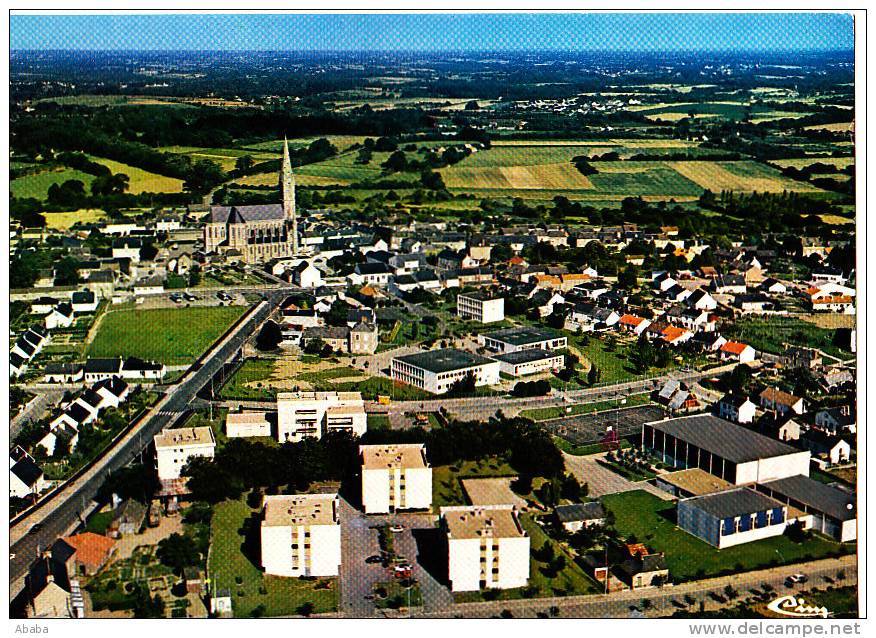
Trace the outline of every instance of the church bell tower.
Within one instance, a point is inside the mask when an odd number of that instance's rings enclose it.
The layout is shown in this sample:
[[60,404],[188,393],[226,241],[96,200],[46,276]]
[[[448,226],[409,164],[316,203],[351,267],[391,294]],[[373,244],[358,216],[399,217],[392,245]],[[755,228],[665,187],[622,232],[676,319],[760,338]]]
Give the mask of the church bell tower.
[[295,194],[295,184],[289,152],[288,142],[284,136],[283,158],[280,179],[280,186],[282,195],[284,215],[286,220],[291,226],[290,231],[292,235],[293,249],[293,253],[297,255],[299,251]]

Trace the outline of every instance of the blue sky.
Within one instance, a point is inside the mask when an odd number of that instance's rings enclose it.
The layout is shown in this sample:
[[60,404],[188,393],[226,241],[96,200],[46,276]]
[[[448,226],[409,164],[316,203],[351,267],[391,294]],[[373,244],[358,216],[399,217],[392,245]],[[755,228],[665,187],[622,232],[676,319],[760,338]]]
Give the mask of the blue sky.
[[630,14],[415,14],[281,15],[199,14],[177,15],[10,15],[11,49],[244,50],[554,50],[567,51],[606,50],[610,51],[787,50],[791,51],[853,49],[853,17],[845,14]]

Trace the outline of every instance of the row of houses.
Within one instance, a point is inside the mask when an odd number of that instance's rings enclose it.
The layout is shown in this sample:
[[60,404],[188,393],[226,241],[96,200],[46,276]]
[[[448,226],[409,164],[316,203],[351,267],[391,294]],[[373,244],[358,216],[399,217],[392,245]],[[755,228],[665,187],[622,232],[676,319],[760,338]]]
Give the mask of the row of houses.
[[51,336],[46,328],[38,324],[33,324],[23,333],[18,338],[12,348],[10,354],[10,376],[15,379],[27,372],[29,362],[51,341]]

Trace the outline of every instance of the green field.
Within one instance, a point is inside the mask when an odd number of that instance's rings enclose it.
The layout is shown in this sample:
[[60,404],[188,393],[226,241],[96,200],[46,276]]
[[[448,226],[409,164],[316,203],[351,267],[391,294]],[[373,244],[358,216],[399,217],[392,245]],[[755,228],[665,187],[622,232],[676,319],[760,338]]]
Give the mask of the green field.
[[269,617],[295,615],[302,604],[309,603],[313,605],[312,613],[323,613],[336,610],[338,603],[338,586],[337,579],[306,580],[265,575],[259,567],[258,510],[253,510],[246,505],[245,498],[232,501],[224,501],[214,507],[211,529],[211,547],[208,568],[210,577],[216,588],[230,590],[232,594],[232,605],[235,617],[240,618],[250,617],[254,609],[263,607],[263,614]]
[[781,564],[788,564],[821,558],[842,551],[841,545],[825,537],[815,536],[801,544],[795,544],[784,535],[720,550],[675,526],[675,503],[662,500],[642,490],[603,496],[603,505],[615,514],[615,527],[623,537],[635,536],[637,542],[645,543],[651,550],[665,553],[672,580],[678,582],[717,575],[725,571],[735,573]]
[[843,169],[851,165],[855,164],[855,156],[840,157],[820,156],[808,156],[803,158],[796,158],[771,160],[771,163],[783,168],[792,167],[802,169],[817,163],[828,165],[833,165],[839,169]]
[[77,180],[82,181],[87,192],[95,177],[91,175],[78,170],[70,169],[45,171],[20,177],[10,182],[10,190],[13,197],[20,198],[35,198],[42,201],[46,200],[49,188],[54,184],[60,184],[69,180]]
[[87,349],[87,357],[135,356],[148,360],[157,360],[169,365],[192,364],[246,309],[240,306],[218,306],[145,310],[130,309],[111,312],[105,315],[95,338]]
[[279,155],[275,153],[257,152],[231,148],[213,148],[182,146],[170,146],[157,149],[162,152],[191,156],[194,161],[203,160],[208,160],[219,164],[224,171],[234,170],[237,158],[249,155],[256,163],[280,159]]
[[745,317],[739,319],[726,331],[728,338],[736,338],[752,346],[756,350],[779,354],[784,353],[786,343],[807,347],[817,348],[829,355],[841,358],[851,358],[851,353],[834,345],[835,330],[822,328],[794,317],[777,316],[768,318]]
[[127,192],[134,194],[139,194],[144,192],[163,193],[178,193],[183,191],[183,180],[164,176],[149,172],[139,168],[104,158],[89,157],[94,161],[108,167],[113,174],[122,173],[129,177],[129,184]]
[[222,388],[219,394],[224,398],[231,399],[273,399],[277,393],[270,388],[253,387],[246,384],[265,381],[271,378],[274,372],[275,364],[274,359],[259,359],[247,358]]

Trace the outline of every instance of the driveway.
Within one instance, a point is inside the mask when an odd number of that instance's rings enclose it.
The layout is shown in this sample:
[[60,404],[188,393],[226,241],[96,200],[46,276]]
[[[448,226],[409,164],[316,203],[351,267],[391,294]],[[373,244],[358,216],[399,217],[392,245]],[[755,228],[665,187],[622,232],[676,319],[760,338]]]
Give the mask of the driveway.
[[605,495],[638,490],[644,490],[664,500],[672,500],[671,495],[645,481],[633,482],[623,477],[598,463],[598,459],[604,457],[603,453],[585,456],[578,456],[570,455],[563,453],[566,465],[579,482],[588,484],[590,497],[597,498]]

